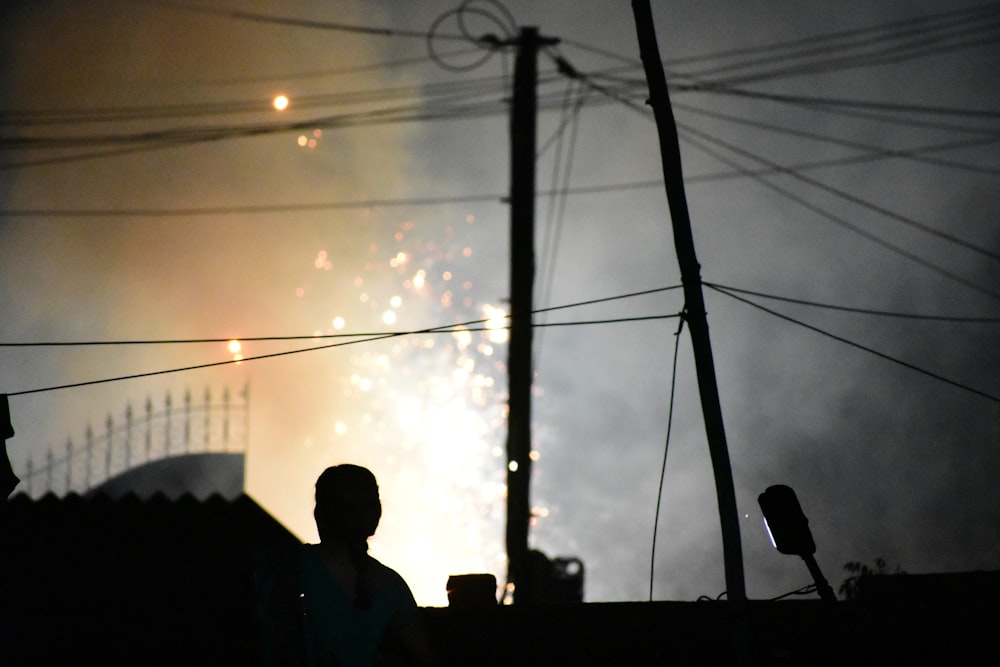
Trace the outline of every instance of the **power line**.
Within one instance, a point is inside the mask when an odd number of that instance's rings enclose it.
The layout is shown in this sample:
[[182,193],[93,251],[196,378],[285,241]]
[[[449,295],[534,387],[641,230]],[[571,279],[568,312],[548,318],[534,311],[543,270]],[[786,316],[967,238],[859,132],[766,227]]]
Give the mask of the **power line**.
[[[767,187],[855,233],[938,274],[949,278],[979,292],[1000,300],[1000,295],[992,290],[962,277],[955,273],[902,248],[843,219],[791,192],[753,173],[698,141],[686,136],[686,140],[720,161],[744,173]],[[678,123],[678,128],[689,135],[694,135],[758,162],[779,173],[786,174],[842,197],[857,204],[865,206],[890,218],[993,258],[1000,258],[996,253],[925,225],[805,176],[687,125]],[[648,119],[647,111],[629,100],[618,97],[603,87],[595,84],[595,89],[615,99]]]
[[[141,3],[165,8],[209,15],[237,20],[301,28],[318,29],[327,31],[344,32],[387,37],[404,37],[425,39],[428,33],[421,31],[401,30],[383,27],[340,23],[273,15],[246,11],[218,9],[188,3],[165,0],[133,0]],[[467,37],[459,35],[438,35],[439,38],[466,41]]]
[[[184,344],[225,343],[234,340],[245,342],[316,340],[362,337],[372,338],[387,337],[393,335],[408,335],[416,333],[452,333],[462,326],[487,323],[489,319],[481,319],[459,324],[442,326],[428,329],[391,334],[384,332],[362,332],[312,335],[232,337],[222,338],[120,340],[98,341],[59,341],[23,343],[0,342],[0,347],[58,347],[81,346],[110,346]],[[536,314],[605,303],[681,289],[681,285],[668,286],[597,298],[556,306],[535,309],[531,313]],[[565,324],[556,324],[548,326],[565,326]],[[595,323],[599,321],[589,321],[586,323]],[[547,326],[537,324],[533,326]]]
[[988,7],[973,6],[920,16],[912,18],[808,36],[760,46],[744,47],[684,57],[671,58],[664,61],[665,65],[672,67],[702,63],[708,61],[738,58],[743,62],[746,57],[779,51],[788,51],[802,47],[812,48],[820,44],[839,41],[861,37],[875,33],[883,37],[892,31],[953,19],[968,18],[975,20],[981,18],[983,14],[991,14],[997,12],[997,6]]
[[[797,95],[771,93],[721,84],[708,80],[688,83],[670,83],[671,95],[694,93],[724,95],[764,100],[808,108],[812,110],[907,126],[977,134],[996,134],[996,127],[962,125],[924,120],[922,118],[936,116],[977,118],[990,121],[1000,117],[1000,111],[989,109],[877,102],[872,100],[843,97]],[[577,73],[591,81],[608,80],[618,85],[612,96],[620,102],[641,106],[645,98],[644,81],[637,79],[622,79],[603,73]],[[873,112],[891,113],[895,115],[879,115]],[[602,91],[609,95],[610,88],[605,87]]]
[[[776,184],[748,173],[759,183],[836,224],[876,244],[929,270],[992,298],[1000,300],[1000,294],[902,248],[846,220]],[[738,169],[742,167],[696,139],[686,136],[685,140],[700,150],[725,163]]]
[[[548,304],[555,281],[555,272],[563,227],[570,177],[574,161],[579,124],[579,113],[590,91],[581,91],[578,82],[570,81],[567,86],[563,112],[563,118],[557,131],[558,139],[556,153],[556,157],[553,161],[552,190],[555,194],[549,198],[546,228],[541,249],[542,263],[542,277],[540,283],[540,303]],[[534,341],[535,368],[539,366],[543,347],[544,337],[540,334]],[[568,124],[570,129],[568,145],[564,153],[562,140]]]
[[937,229],[906,216],[844,191],[776,163],[688,125],[680,124],[678,126],[686,132],[771,168],[802,182],[834,195],[853,204],[857,205],[912,228],[995,260],[1000,260],[1000,254],[986,248]]
[[[262,100],[247,101],[194,105],[170,105],[155,107],[96,109],[84,109],[57,111],[38,110],[19,112],[8,112],[0,116],[5,124],[65,122],[105,122],[114,120],[181,116],[220,113],[235,113],[262,110]],[[298,99],[296,106],[328,104],[336,103],[346,95],[348,100],[359,101],[358,93],[303,97]],[[390,89],[362,92],[370,101],[384,99],[386,93],[398,97],[398,90],[411,91],[411,87],[402,89]],[[177,6],[218,15],[248,14],[244,12],[233,12],[167,2],[167,6]],[[698,81],[693,89],[703,89],[724,87],[732,91],[732,86],[724,86],[725,81]],[[477,80],[470,82],[439,84],[450,86],[481,86],[485,81]],[[388,63],[384,65],[365,66],[370,67],[388,66],[395,63]],[[424,93],[434,90],[434,86],[429,86]],[[371,28],[376,33],[384,29]],[[760,47],[767,52],[772,47]],[[634,60],[622,57],[630,63]],[[567,42],[583,47],[579,43]],[[470,39],[467,34],[462,39]],[[611,52],[602,52],[610,56]],[[970,111],[974,114],[983,112]],[[415,62],[410,60],[402,63]]]
[[837,341],[899,365],[910,370],[917,372],[931,378],[972,393],[1000,404],[1000,398],[962,383],[925,369],[887,354],[793,318],[773,310],[718,287],[706,283],[705,285],[715,291],[767,313],[778,318],[805,328]]
[[[371,342],[405,336],[429,333],[453,333],[471,331],[490,331],[498,329],[506,329],[510,327],[468,326],[488,320],[476,320],[464,323],[413,331],[394,332],[374,335],[366,338],[286,351],[256,355],[241,358],[133,374],[19,391],[7,392],[7,396],[18,396],[108,383],[203,369],[246,362],[334,348],[365,342]],[[636,322],[680,318],[682,313],[615,318],[565,322],[532,324],[533,327],[561,327]]]
[[53,149],[130,144],[166,144],[173,145],[246,136],[254,136],[319,128],[336,128],[379,123],[437,119],[444,117],[451,119],[458,115],[480,115],[485,112],[497,113],[502,110],[494,98],[480,103],[476,99],[493,91],[476,90],[471,93],[463,90],[435,101],[439,106],[429,106],[421,102],[338,114],[296,121],[204,126],[176,127],[167,129],[127,133],[48,136],[10,136],[0,138],[0,147],[5,150],[22,149]]
[[929,105],[907,104],[817,96],[789,95],[750,90],[724,85],[717,85],[711,81],[684,86],[686,90],[755,98],[782,102],[874,111],[883,111],[919,115],[945,116],[993,120],[1000,119],[1000,111],[989,109],[975,109]]
[[[481,194],[415,198],[385,198],[297,204],[252,205],[155,209],[143,208],[115,209],[0,209],[0,217],[50,218],[55,217],[75,218],[86,217],[174,217],[301,212],[329,210],[420,206],[491,201],[506,203],[508,195],[504,193],[485,193]],[[928,153],[980,146],[995,142],[1000,135],[922,146],[902,151],[887,149],[859,155],[791,164],[775,168],[739,169],[701,174],[685,175],[685,183],[689,185],[731,179],[783,173],[787,170],[802,171],[855,164],[902,156],[916,156]],[[584,195],[662,187],[662,179],[611,184],[568,187],[536,192],[538,197],[558,197],[564,195]],[[960,168],[958,163],[941,165]],[[965,165],[970,170],[986,169]],[[696,108],[675,104],[679,108]]]
[[[685,176],[685,183],[692,184],[786,173],[788,170],[800,172],[874,162],[898,157],[892,149],[858,154],[844,157],[794,163],[774,168],[767,167],[755,169],[732,170]],[[994,138],[982,138],[935,144],[909,149],[906,155],[916,155],[963,148],[977,147],[996,142]],[[993,170],[959,163],[941,165],[973,173],[988,173]]]
[[[850,42],[831,45],[813,45],[796,52],[779,53],[755,59],[748,59],[679,75],[686,78],[697,78],[779,62],[779,68],[715,79],[715,84],[726,85],[793,76],[843,70],[849,68],[882,65],[991,43],[995,40],[991,37],[942,44],[938,42],[965,37],[988,31],[995,32],[1000,25],[997,21],[985,22],[982,13],[947,23],[895,31],[888,34],[884,31]],[[836,57],[789,65],[789,61],[807,58],[818,55],[845,53]],[[996,15],[995,8],[987,14]],[[905,39],[911,41],[897,42]]]
[[[157,120],[231,114],[273,112],[272,99],[258,97],[254,99],[182,104],[52,109],[9,110],[0,112],[0,126],[25,126]],[[494,76],[459,81],[342,91],[341,92],[293,96],[292,109],[310,109],[334,106],[353,106],[404,100],[420,101],[424,106],[428,102],[473,98],[485,95],[495,95],[497,90],[503,88],[503,78]]]
[[[117,109],[89,111],[79,110],[68,110],[65,114],[48,117],[42,112],[8,114],[7,122],[39,122],[39,115],[44,122],[76,122],[87,119],[115,120],[125,118],[196,115],[215,113],[230,113],[261,109],[262,103],[257,101],[242,103],[226,103],[219,105],[181,105],[141,109]],[[199,135],[190,135],[191,130],[176,130],[168,133],[150,133],[128,136],[32,138],[18,140],[14,138],[6,140],[7,148],[22,146],[36,147],[53,145],[63,147],[75,145],[125,141],[170,140],[199,140]],[[981,117],[997,117],[1000,112],[934,107],[915,107],[911,105],[890,105],[859,101],[848,101],[817,98],[798,98],[812,104],[833,104],[842,103],[857,107],[889,109],[896,111],[904,110],[921,113],[942,113]],[[244,128],[210,128],[199,130],[200,136],[206,140],[225,137],[219,134],[237,136],[303,128],[299,126],[257,127]],[[715,81],[696,84],[691,89],[717,92],[720,87]],[[307,98],[302,100],[303,105],[330,103],[330,96],[323,96],[313,102]],[[754,92],[724,87],[726,92],[733,94],[762,95]],[[50,161],[65,161],[71,159],[80,159],[86,156],[65,156]],[[777,101],[792,101],[789,97],[767,95]],[[330,119],[304,123],[314,126]],[[107,157],[106,152],[91,157]],[[39,164],[51,162],[47,160],[30,163]],[[228,15],[233,12],[221,12]]]
[[788,126],[757,121],[681,103],[673,103],[674,108],[685,110],[698,115],[722,120],[733,123],[797,137],[805,138],[859,150],[866,151],[866,155],[883,158],[899,158],[976,173],[995,175],[1000,174],[1000,169],[980,166],[927,156],[923,154],[983,145],[1000,141],[1000,132],[988,138],[974,139],[922,147],[915,150],[889,149],[808,131],[795,129]]
[[[876,24],[863,27],[818,34],[769,44],[744,47],[664,59],[663,64],[668,68],[673,68],[723,60],[739,59],[738,63],[748,63],[750,58],[776,52],[782,52],[776,59],[795,57],[795,50],[801,48],[814,49],[821,44],[833,43],[829,50],[843,49],[845,40],[863,38],[873,35],[875,40],[884,40],[902,32],[912,35],[912,29],[927,26],[925,30],[933,29],[935,23],[940,24],[947,21],[972,22],[979,21],[986,15],[995,14],[999,9],[994,5],[987,7],[973,6],[925,15],[913,18]],[[642,67],[640,60],[577,41],[563,38],[561,43],[627,64],[634,70]]]
[[130,209],[22,209],[0,210],[0,217],[21,217],[40,218],[63,217],[73,218],[102,217],[176,217],[255,214],[322,211],[329,210],[404,207],[483,202],[492,201],[503,204],[508,195],[501,193],[486,193],[466,196],[456,195],[436,197],[385,199],[368,199],[297,204],[254,205],[157,209],[140,208]]
[[[158,88],[177,86],[187,88],[203,86],[236,86],[259,83],[286,82],[298,80],[327,78],[372,71],[392,69],[431,62],[431,58],[426,55],[330,69],[307,71],[294,71],[283,73],[241,77],[200,78],[174,82],[158,81],[151,85],[141,82],[126,82],[139,87],[154,85]],[[467,47],[442,53],[443,56],[461,56],[480,51],[480,47]]]
[[[506,102],[491,97],[485,100],[476,100],[491,91],[462,92],[465,98],[436,100],[438,106],[428,106],[422,103],[355,112],[284,123],[265,123],[219,126],[176,128],[127,134],[0,138],[0,149],[47,149],[52,150],[86,146],[127,145],[123,148],[34,159],[0,164],[0,171],[26,167],[55,164],[110,157],[223,140],[319,129],[339,129],[375,124],[387,124],[465,119],[506,113]],[[557,107],[560,102],[556,99],[544,95],[539,97],[539,110],[546,110]]]
[[666,433],[658,489],[651,548],[650,561],[649,590],[649,601],[652,602],[655,577],[655,556],[660,514],[666,470],[666,466],[673,421],[680,335],[683,329],[685,318],[681,316],[678,328],[675,334],[675,340],[668,405],[668,413]]
[[[735,62],[691,72],[673,70],[672,77],[696,81],[695,87],[730,87],[734,84],[810,73],[829,72],[850,68],[880,65],[972,47],[995,43],[995,38],[989,37],[942,44],[937,43],[997,29],[1000,23],[984,21],[996,16],[1000,9],[996,5],[984,8],[973,7],[857,29],[817,35],[769,45],[742,48],[696,56],[668,59],[663,62],[671,67],[738,58]],[[783,67],[723,79],[703,80],[706,75],[753,67],[779,61]],[[641,65],[634,59],[564,39],[567,44],[629,64],[625,71],[638,69]],[[829,54],[838,56],[787,66],[788,61]],[[607,76],[624,68],[616,68],[595,76]],[[635,78],[634,84],[644,90],[644,81]],[[857,52],[860,47],[873,47],[866,51]]]
[[935,315],[882,310],[847,306],[813,301],[789,297],[713,283],[705,281],[703,285],[731,292],[755,296],[762,298],[818,308],[861,314],[905,319],[959,323],[1000,324],[1000,317],[975,317]]
[[[961,125],[951,122],[931,121],[917,117],[918,110],[925,116],[931,113],[928,107],[915,107],[903,105],[915,113],[909,115],[878,113],[855,108],[869,106],[872,101],[841,97],[827,97],[817,98],[813,96],[779,95],[738,88],[713,85],[711,81],[695,83],[670,83],[671,96],[692,93],[724,95],[729,94],[750,99],[760,99],[804,108],[813,111],[901,126],[992,136],[996,134],[996,129],[992,127]],[[630,94],[636,98],[630,104],[641,103],[645,98],[644,81],[639,79],[622,79],[603,73],[589,73],[585,76],[590,80],[605,79],[617,83],[620,89],[615,98],[624,103]],[[976,114],[982,110],[953,108],[955,110]],[[835,106],[827,106],[817,100],[835,102]]]

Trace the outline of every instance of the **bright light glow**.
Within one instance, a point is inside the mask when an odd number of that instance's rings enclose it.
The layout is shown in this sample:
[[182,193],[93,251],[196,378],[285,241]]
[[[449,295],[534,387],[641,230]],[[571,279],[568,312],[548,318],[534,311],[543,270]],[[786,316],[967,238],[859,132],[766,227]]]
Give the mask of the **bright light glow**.
[[297,139],[297,143],[300,147],[304,147],[308,144],[309,138],[304,135],[300,135]]
[[396,256],[390,259],[389,264],[392,268],[397,268],[405,266],[409,258],[407,254],[403,252],[399,252]]
[[774,538],[770,528],[767,522],[766,518],[764,518],[764,525],[771,543],[774,548],[777,548],[776,542]]
[[[428,225],[407,220],[365,241],[363,257],[315,248],[305,260],[325,272],[312,274],[303,294],[320,315],[325,332],[344,329],[349,318],[353,328],[368,331],[401,323],[403,301],[416,322],[440,320],[442,308],[453,308],[456,321],[484,319],[492,323],[486,331],[459,330],[448,336],[423,335],[397,339],[382,345],[358,346],[338,356],[331,378],[339,390],[331,392],[334,414],[327,418],[326,438],[317,437],[313,451],[331,462],[351,460],[370,466],[379,478],[385,515],[382,528],[371,544],[372,554],[399,568],[422,605],[446,605],[443,583],[449,573],[490,572],[501,575],[505,564],[502,523],[507,488],[504,483],[507,461],[502,445],[505,426],[504,363],[495,364],[497,344],[508,340],[506,311],[484,305],[473,289],[470,242],[462,236],[464,229],[442,224],[443,236],[429,236]],[[319,136],[304,133],[306,144]]]
[[517,471],[519,467],[517,460],[513,460],[508,463],[508,469],[512,472],[517,472]]
[[275,109],[279,111],[283,111],[287,109],[290,102],[288,97],[282,94],[275,97],[273,101],[273,105]]
[[472,342],[472,333],[464,329],[453,331],[452,336],[455,340],[457,348],[460,350],[465,350]]
[[505,343],[508,338],[508,333],[506,329],[507,319],[506,320],[507,313],[502,309],[496,308],[488,304],[483,306],[482,311],[483,315],[487,320],[486,327],[489,331],[489,338],[490,342],[497,344]]
[[228,349],[230,353],[235,354],[239,353],[242,348],[241,343],[237,340],[233,340],[229,341],[228,345]]

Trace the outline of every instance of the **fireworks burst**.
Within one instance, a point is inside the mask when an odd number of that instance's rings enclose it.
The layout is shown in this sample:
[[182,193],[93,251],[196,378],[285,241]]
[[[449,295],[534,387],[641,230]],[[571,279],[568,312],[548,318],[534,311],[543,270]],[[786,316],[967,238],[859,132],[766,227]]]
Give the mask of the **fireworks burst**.
[[355,460],[371,466],[379,475],[393,538],[373,539],[373,551],[392,563],[407,563],[407,571],[419,573],[419,581],[410,581],[420,602],[444,603],[444,583],[450,573],[493,572],[501,581],[506,562],[502,541],[506,488],[502,445],[506,435],[506,368],[502,356],[507,338],[505,309],[480,298],[474,286],[475,253],[469,241],[475,218],[468,216],[457,225],[402,221],[383,239],[370,240],[363,260],[356,266],[335,266],[330,252],[320,248],[311,260],[316,273],[296,292],[323,323],[316,333],[412,331],[454,323],[482,321],[447,333],[413,334],[349,347],[349,372],[340,367],[332,379],[338,390],[330,428],[331,462]]

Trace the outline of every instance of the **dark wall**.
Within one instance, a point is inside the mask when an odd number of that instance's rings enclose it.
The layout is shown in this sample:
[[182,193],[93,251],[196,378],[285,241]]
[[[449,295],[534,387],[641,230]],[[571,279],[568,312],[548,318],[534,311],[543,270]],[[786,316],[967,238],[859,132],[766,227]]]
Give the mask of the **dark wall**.
[[0,665],[142,664],[254,664],[256,660],[256,617],[253,582],[255,559],[263,551],[299,543],[296,538],[245,495],[229,502],[217,496],[201,502],[188,495],[174,502],[158,495],[144,502],[131,495],[116,501],[103,496],[85,500],[77,495],[62,499],[48,496],[38,501],[22,496],[13,498],[3,509],[3,548],[0,554],[0,588],[3,592],[3,614],[0,641]]
[[[298,546],[298,540],[247,496],[228,501],[216,496],[201,502],[187,495],[174,502],[161,495],[147,500],[47,496],[37,501],[21,495],[0,506],[2,525],[0,556],[0,667],[46,665],[257,665],[259,654],[254,572],[260,556]],[[1000,619],[1000,574],[972,573],[957,575],[895,575],[862,580],[858,600],[828,604],[815,600],[755,601],[736,619],[725,601],[530,605],[479,609],[421,609],[420,617],[444,667],[675,665],[729,665],[735,662],[734,646],[742,645],[754,666],[1000,664],[1000,649],[994,635]]]

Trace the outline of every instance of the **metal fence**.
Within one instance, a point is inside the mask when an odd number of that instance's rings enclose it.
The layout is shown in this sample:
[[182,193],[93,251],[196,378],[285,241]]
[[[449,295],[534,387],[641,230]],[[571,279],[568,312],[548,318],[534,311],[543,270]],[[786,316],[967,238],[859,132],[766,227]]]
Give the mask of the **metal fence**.
[[22,481],[26,494],[34,497],[50,493],[60,496],[76,493],[82,494],[123,472],[156,460],[193,453],[224,452],[245,452],[248,444],[249,418],[249,384],[234,395],[225,386],[216,399],[209,387],[196,399],[188,388],[178,402],[168,391],[159,408],[149,396],[138,411],[129,402],[118,421],[110,412],[105,418],[103,431],[98,432],[88,423],[81,443],[68,438],[63,448],[49,447],[41,464],[29,458]]

